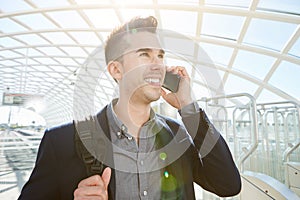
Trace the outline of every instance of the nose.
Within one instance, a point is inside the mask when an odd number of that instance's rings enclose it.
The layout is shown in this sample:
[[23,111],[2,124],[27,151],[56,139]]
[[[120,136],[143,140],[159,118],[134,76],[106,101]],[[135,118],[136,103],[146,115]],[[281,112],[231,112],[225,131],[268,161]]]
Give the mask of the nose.
[[157,55],[156,55],[152,57],[152,63],[157,64],[163,64],[163,59],[161,58]]
[[154,58],[151,64],[151,70],[161,70],[165,69],[165,67],[164,62],[160,59],[156,58],[155,60]]

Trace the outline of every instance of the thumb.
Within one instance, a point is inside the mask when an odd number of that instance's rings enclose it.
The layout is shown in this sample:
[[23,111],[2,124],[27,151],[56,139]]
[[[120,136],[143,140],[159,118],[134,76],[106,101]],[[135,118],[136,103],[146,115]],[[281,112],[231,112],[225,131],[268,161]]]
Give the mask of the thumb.
[[110,181],[111,175],[111,168],[107,167],[108,168],[105,168],[102,174],[102,178],[106,188],[106,190]]
[[161,94],[162,96],[166,95],[166,91],[162,88],[161,89]]

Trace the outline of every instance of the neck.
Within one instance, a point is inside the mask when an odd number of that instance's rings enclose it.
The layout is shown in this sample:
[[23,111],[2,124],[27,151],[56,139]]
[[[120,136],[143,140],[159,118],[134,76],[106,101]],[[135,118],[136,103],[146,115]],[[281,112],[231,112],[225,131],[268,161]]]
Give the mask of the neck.
[[151,109],[150,104],[148,104],[140,102],[132,102],[129,100],[124,100],[120,98],[114,107],[114,110],[120,120],[127,126],[128,130],[134,137],[138,138],[139,131],[142,125],[148,121],[150,117],[150,111]]

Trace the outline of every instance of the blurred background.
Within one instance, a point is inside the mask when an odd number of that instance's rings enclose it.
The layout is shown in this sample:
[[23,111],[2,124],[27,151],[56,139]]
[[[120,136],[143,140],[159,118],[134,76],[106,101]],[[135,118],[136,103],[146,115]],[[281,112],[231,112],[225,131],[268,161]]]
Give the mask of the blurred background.
[[[300,152],[299,148],[300,136],[300,79],[300,2],[296,0],[163,0],[41,0],[0,0],[0,179],[0,199],[16,199],[33,168],[39,144],[45,129],[70,121],[75,117],[73,112],[74,90],[78,76],[85,65],[88,57],[98,47],[103,45],[108,35],[112,29],[135,16],[155,16],[159,22],[159,29],[175,31],[189,38],[193,43],[188,49],[187,55],[175,55],[171,53],[167,55],[166,63],[186,66],[191,77],[196,98],[200,106],[207,111],[211,119],[222,133],[230,147],[237,165],[243,177],[243,189],[240,195],[228,199],[298,199],[300,194]],[[110,77],[105,75],[105,66],[99,66],[104,73],[96,89],[94,98],[96,110],[111,100],[115,93],[114,82]],[[178,114],[161,100],[152,105],[157,112],[179,118]],[[210,62],[193,61],[182,59],[198,53],[200,49],[206,53]],[[202,190],[199,186],[195,186],[198,199],[222,199]],[[214,74],[208,78],[205,70],[201,71],[197,66],[212,70]]]

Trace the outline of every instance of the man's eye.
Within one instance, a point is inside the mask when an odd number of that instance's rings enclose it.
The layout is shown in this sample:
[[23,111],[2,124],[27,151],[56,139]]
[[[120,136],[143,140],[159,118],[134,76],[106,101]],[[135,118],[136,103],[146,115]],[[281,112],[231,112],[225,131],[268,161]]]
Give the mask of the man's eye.
[[160,58],[164,58],[164,55],[162,54],[157,56]]
[[150,55],[148,53],[144,52],[145,53],[140,53],[139,57],[140,56],[144,56],[148,57]]

